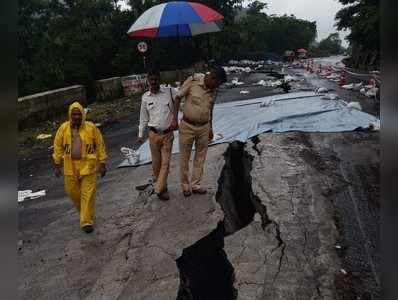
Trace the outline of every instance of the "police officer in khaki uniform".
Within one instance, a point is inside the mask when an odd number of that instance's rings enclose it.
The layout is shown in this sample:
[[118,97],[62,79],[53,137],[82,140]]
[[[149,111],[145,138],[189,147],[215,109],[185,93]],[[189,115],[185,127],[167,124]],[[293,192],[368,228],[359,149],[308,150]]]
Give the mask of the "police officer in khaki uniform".
[[171,127],[174,113],[173,102],[173,93],[171,88],[160,88],[160,74],[156,66],[151,66],[148,71],[147,76],[150,90],[143,94],[141,104],[138,140],[139,144],[144,142],[144,132],[147,127],[149,128],[149,142],[151,153],[153,173],[155,180],[155,185],[154,190],[160,200],[169,200],[169,196],[167,188],[167,180],[169,171],[169,167],[174,137],[173,129]]
[[[201,187],[201,181],[203,174],[203,170],[207,152],[208,144],[213,138],[213,130],[212,126],[215,91],[222,83],[226,82],[226,74],[223,68],[219,67],[206,74],[195,74],[189,77],[184,83],[175,97],[175,103],[174,118],[170,127],[174,129],[178,127],[177,117],[181,100],[185,96],[185,101],[183,109],[183,117],[179,127],[180,168],[181,185],[184,196],[189,197],[191,193],[204,194],[208,191]],[[189,179],[189,162],[193,144],[195,142],[195,154],[193,164],[193,171],[191,181]]]

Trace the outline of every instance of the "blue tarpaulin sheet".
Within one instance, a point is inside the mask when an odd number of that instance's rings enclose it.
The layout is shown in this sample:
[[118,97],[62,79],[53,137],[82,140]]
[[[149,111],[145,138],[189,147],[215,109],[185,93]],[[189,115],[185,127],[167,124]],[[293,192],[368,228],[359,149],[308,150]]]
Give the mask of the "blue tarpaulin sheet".
[[[309,92],[299,92],[286,94],[218,104],[214,105],[214,114],[213,129],[216,139],[210,144],[212,145],[237,141],[245,142],[252,137],[265,132],[286,132],[291,131],[314,132],[337,132],[352,131],[359,128],[367,129],[372,123],[376,127],[380,127],[380,119],[354,108],[347,106],[347,102],[340,100],[325,100],[321,98],[325,95]],[[132,165],[125,159],[118,167],[137,166],[151,162],[150,150],[148,140],[138,149],[140,156],[139,160],[136,165]],[[174,131],[175,136],[172,153],[179,153],[178,140],[178,132]],[[272,104],[264,107],[260,104],[273,100]]]

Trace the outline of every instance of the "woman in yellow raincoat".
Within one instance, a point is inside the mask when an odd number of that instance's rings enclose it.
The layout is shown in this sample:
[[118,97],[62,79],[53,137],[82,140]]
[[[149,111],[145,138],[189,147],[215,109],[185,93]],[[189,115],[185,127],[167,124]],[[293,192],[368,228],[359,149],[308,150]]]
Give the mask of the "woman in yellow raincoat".
[[83,231],[87,233],[92,232],[94,227],[95,207],[96,179],[97,169],[103,178],[106,173],[106,162],[107,156],[102,135],[98,128],[91,122],[85,120],[85,113],[83,108],[77,101],[69,106],[69,121],[65,122],[59,127],[54,140],[54,147],[53,158],[55,166],[55,173],[57,177],[61,177],[61,164],[63,163],[64,176],[65,182],[65,190],[71,199],[80,215],[80,225]]

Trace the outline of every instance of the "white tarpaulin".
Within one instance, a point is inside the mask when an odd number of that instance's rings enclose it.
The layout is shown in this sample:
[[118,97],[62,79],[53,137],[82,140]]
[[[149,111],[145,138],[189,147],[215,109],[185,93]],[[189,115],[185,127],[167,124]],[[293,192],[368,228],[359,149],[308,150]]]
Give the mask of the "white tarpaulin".
[[[292,131],[315,132],[337,132],[350,131],[360,128],[369,128],[370,124],[373,124],[373,128],[380,128],[380,119],[354,108],[348,107],[346,102],[342,100],[322,100],[323,94],[317,94],[313,92],[299,92],[260,98],[216,104],[214,108],[214,115],[213,128],[216,139],[212,143],[212,145],[222,143],[237,141],[245,142],[252,137],[265,132],[283,132]],[[147,140],[138,150],[140,154],[140,158],[136,165],[131,165],[126,158],[118,167],[136,166],[151,162],[149,144]],[[178,140],[178,132],[175,130],[175,136],[172,153],[179,153]],[[262,103],[273,103],[270,105],[265,105]]]

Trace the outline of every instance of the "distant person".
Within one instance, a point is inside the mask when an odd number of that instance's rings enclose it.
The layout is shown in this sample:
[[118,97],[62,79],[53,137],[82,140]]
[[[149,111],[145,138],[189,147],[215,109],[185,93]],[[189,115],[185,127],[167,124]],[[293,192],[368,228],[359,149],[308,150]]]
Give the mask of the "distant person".
[[[200,194],[204,194],[208,191],[201,186],[203,171],[207,153],[208,145],[213,139],[213,111],[216,89],[227,80],[226,74],[223,68],[217,67],[207,74],[196,73],[189,77],[183,84],[175,98],[175,103],[174,118],[172,124],[172,128],[178,128],[178,113],[181,99],[185,97],[185,101],[183,109],[183,117],[179,127],[180,168],[181,185],[182,191],[185,197],[189,197],[191,193]],[[193,164],[193,171],[191,181],[189,179],[189,162],[193,145],[195,142],[195,154]]]
[[140,143],[144,143],[144,132],[147,127],[149,130],[149,144],[151,153],[153,174],[155,181],[154,190],[159,199],[166,201],[170,199],[167,187],[167,182],[173,142],[174,138],[173,129],[170,127],[173,119],[173,96],[172,88],[160,88],[160,72],[155,66],[151,66],[147,73],[147,78],[149,85],[149,91],[143,94],[141,104],[138,140]]
[[95,206],[96,186],[96,174],[98,170],[102,177],[106,175],[106,162],[107,156],[102,135],[99,129],[91,122],[85,120],[85,113],[83,107],[77,101],[69,106],[69,121],[65,122],[59,127],[54,140],[54,151],[52,155],[55,167],[55,176],[59,178],[62,174],[61,167],[63,166],[65,185],[65,190],[71,199],[79,214],[80,218],[80,225],[83,231],[90,234],[94,229]]

